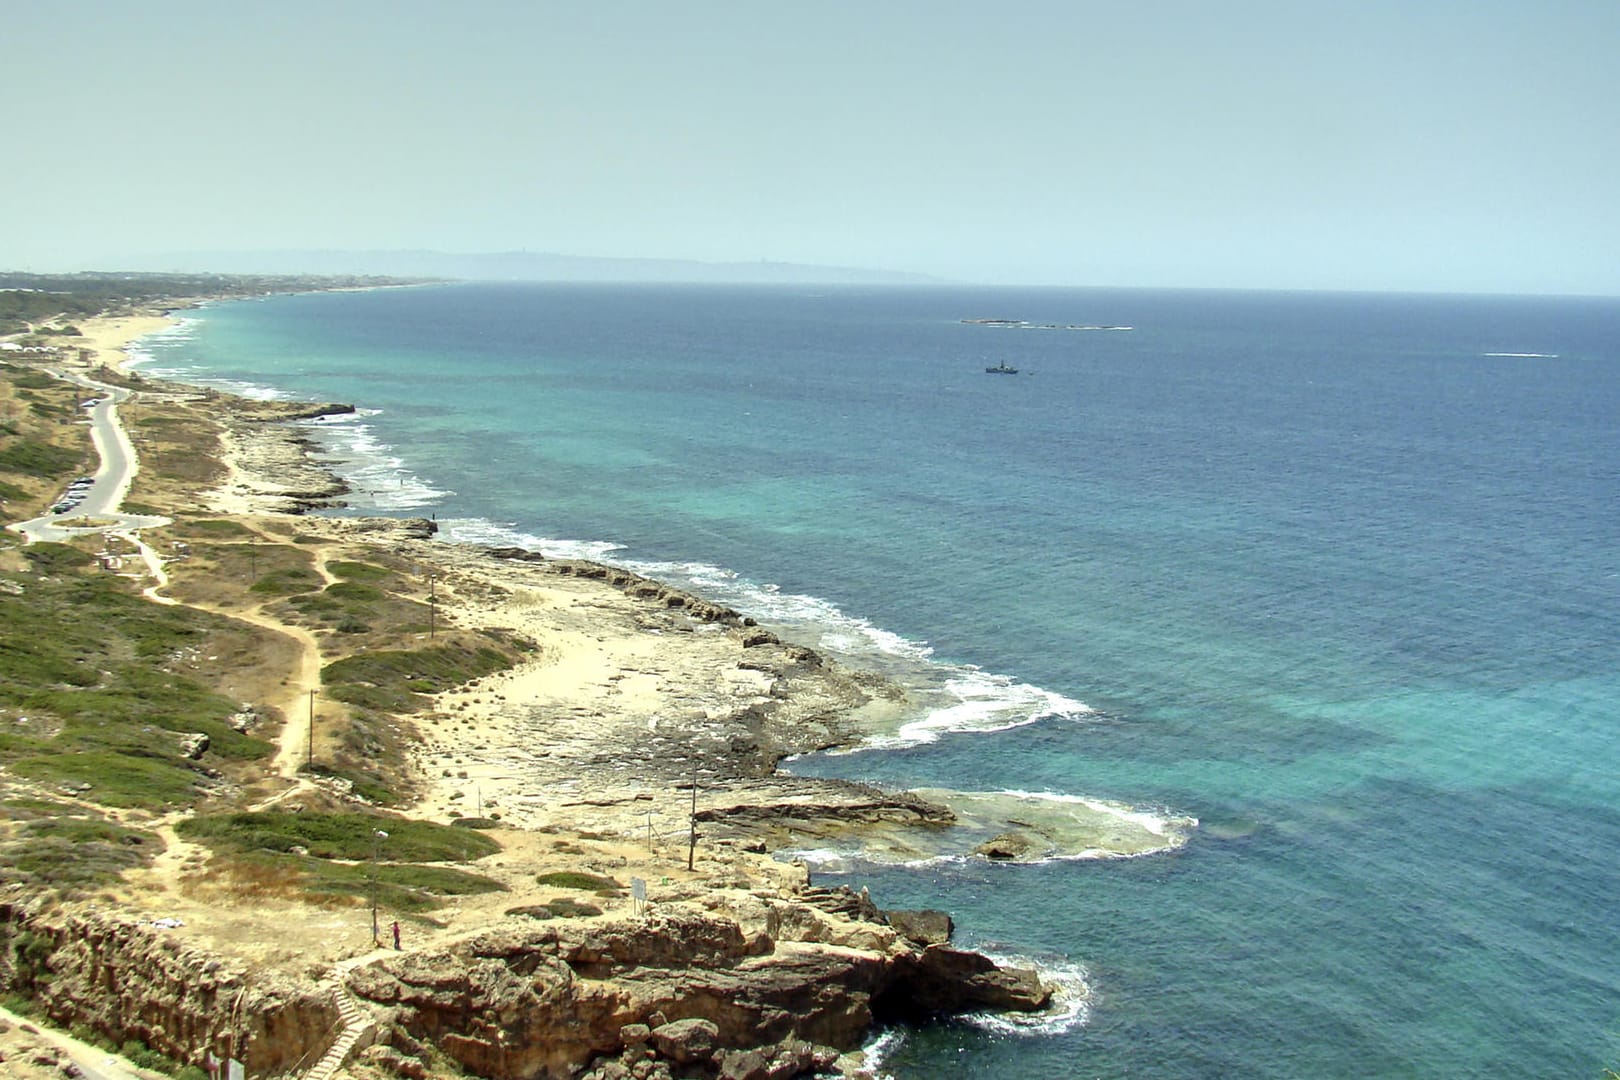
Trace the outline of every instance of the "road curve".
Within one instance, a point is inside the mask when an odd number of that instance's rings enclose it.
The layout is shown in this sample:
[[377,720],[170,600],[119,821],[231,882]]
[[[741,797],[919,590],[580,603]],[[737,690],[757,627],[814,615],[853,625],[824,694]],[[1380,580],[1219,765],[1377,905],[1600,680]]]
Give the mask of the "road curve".
[[[117,406],[133,396],[130,391],[81,376],[53,371],[57,377],[99,392],[102,396],[89,412],[92,441],[100,458],[100,465],[82,502],[71,511],[61,514],[51,512],[29,520],[10,524],[7,528],[22,534],[29,543],[41,541],[60,541],[89,533],[127,533],[168,524],[170,519],[158,516],[120,513],[119,509],[138,469],[138,458],[118,415]],[[83,520],[85,524],[73,525],[74,520]]]

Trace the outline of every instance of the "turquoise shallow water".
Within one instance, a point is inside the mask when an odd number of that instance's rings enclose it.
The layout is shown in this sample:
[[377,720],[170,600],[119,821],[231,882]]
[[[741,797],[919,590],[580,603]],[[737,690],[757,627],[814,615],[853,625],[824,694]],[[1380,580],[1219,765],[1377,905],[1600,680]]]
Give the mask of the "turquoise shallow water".
[[[1203,822],[1183,851],[1126,861],[850,869],[884,904],[947,907],[969,942],[1085,971],[1094,999],[1080,1021],[1031,1033],[960,1022],[905,1035],[887,1058],[895,1076],[1591,1076],[1620,1060],[1619,892],[1620,750],[1620,302],[1600,300],[1042,290],[821,290],[478,285],[284,298],[214,307],[149,347],[152,367],[379,410],[324,434],[360,489],[355,510],[436,515],[447,534],[598,554],[689,583],[819,644],[914,681],[944,727],[976,728],[913,744],[793,763],[794,769],[922,785],[1107,797]],[[1012,329],[962,324],[972,316],[1134,327],[1127,332]],[[999,360],[1021,368],[1015,378],[982,373]]]

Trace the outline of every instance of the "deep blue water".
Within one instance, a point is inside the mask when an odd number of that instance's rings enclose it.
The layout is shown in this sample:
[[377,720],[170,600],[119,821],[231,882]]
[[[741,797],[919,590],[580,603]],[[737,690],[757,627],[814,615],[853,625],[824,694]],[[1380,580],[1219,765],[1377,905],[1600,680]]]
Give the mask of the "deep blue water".
[[[1095,996],[1085,1023],[1048,1034],[1007,1034],[963,1022],[908,1035],[888,1060],[896,1077],[1595,1076],[1620,1061],[1620,775],[1620,300],[1085,290],[781,289],[479,285],[287,297],[208,308],[183,333],[150,342],[154,366],[381,410],[328,433],[362,488],[356,510],[434,514],[453,537],[506,538],[602,555],[689,582],[840,652],[931,684],[932,702],[978,731],[792,766],[900,784],[1097,796],[1201,819],[1185,849],[1133,860],[855,869],[882,904],[949,908],[965,942],[1084,967]],[[963,325],[972,316],[1134,327],[1129,331],[1059,331]],[[984,375],[1000,359],[1020,375]]]

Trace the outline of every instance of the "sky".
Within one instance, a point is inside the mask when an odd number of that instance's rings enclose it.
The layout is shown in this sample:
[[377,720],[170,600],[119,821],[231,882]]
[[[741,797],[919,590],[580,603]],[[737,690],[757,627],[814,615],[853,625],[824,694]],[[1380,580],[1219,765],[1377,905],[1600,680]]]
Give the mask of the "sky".
[[9,122],[0,155],[0,269],[121,269],[162,251],[405,249],[809,263],[915,272],[980,283],[1620,295],[1620,4],[1613,0],[1167,0],[771,2],[296,0],[259,4],[18,0],[0,22],[0,93]]

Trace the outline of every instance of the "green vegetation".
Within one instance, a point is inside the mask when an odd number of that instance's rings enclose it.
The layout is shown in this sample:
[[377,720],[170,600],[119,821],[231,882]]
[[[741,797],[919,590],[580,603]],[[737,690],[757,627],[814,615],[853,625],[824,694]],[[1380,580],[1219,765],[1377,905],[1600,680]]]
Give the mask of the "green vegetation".
[[[0,573],[0,622],[7,630],[0,642],[0,706],[28,723],[7,723],[0,735],[0,765],[13,774],[106,806],[158,808],[191,803],[214,784],[218,765],[269,756],[274,746],[238,732],[228,723],[239,703],[216,693],[183,670],[227,628],[222,620],[187,608],[153,605],[131,592],[120,578],[75,571],[91,561],[74,547],[41,543],[24,548],[24,556],[52,577]],[[208,737],[204,750],[195,735]]]
[[[370,861],[375,851],[381,858],[394,863],[437,862],[468,862],[500,850],[500,844],[480,834],[433,823],[378,814],[346,813],[247,812],[193,817],[176,826],[179,834],[208,844],[218,850],[287,852],[299,846],[318,858]],[[388,834],[385,840],[375,837],[378,829]]]
[[[260,882],[263,888],[293,889],[309,898],[368,897],[374,888],[381,904],[394,912],[419,912],[438,906],[445,897],[500,891],[505,887],[488,877],[448,867],[419,865],[428,862],[468,862],[500,850],[499,844],[483,836],[428,822],[371,814],[252,812],[194,817],[176,827],[180,834],[207,844],[224,858],[224,865],[239,881]],[[384,839],[376,835],[379,829],[388,834]]]
[[419,694],[434,693],[510,667],[514,661],[503,651],[490,645],[477,646],[461,642],[426,649],[402,651],[378,651],[359,654],[324,666],[321,677],[330,698],[374,710],[403,713],[415,711],[422,706]]
[[39,988],[51,978],[47,962],[53,949],[50,940],[29,931],[22,931],[10,939],[13,972],[12,989],[25,998],[32,998]]
[[0,472],[47,479],[59,477],[78,469],[85,460],[83,452],[32,439],[23,439],[0,448]]
[[483,830],[494,829],[500,827],[499,815],[494,815],[490,817],[458,817],[451,821],[452,827]]
[[583,872],[561,871],[537,875],[538,885],[594,892],[599,895],[618,896],[624,886],[611,877]]
[[18,823],[8,839],[0,843],[0,883],[19,883],[67,889],[87,888],[115,880],[125,869],[146,864],[165,847],[157,835],[86,815],[85,808],[42,800],[12,800],[0,808],[0,815]]
[[429,912],[451,897],[503,891],[506,887],[494,879],[444,866],[422,866],[411,863],[337,863],[308,855],[274,852],[241,852],[226,854],[213,869],[231,875],[240,887],[263,894],[296,895],[315,902],[347,902],[354,899],[368,899],[376,891],[377,903],[390,912],[410,913]]
[[548,902],[545,906],[550,910],[555,917],[562,918],[588,917],[602,915],[602,909],[596,905],[577,901],[567,898],[559,898]]
[[177,1063],[163,1054],[147,1047],[145,1043],[139,1040],[128,1040],[118,1049],[118,1053],[137,1067],[172,1074],[178,1068]]
[[253,535],[251,530],[235,521],[229,519],[189,518],[176,523],[172,528],[175,535],[189,539],[214,539]]
[[503,913],[509,916],[526,917],[541,920],[596,916],[602,914],[602,909],[595,905],[574,900],[570,898],[557,898],[543,904],[525,905],[509,908]]
[[377,772],[357,767],[338,767],[317,762],[304,767],[300,771],[340,779],[348,782],[354,795],[375,805],[386,806],[397,805],[401,800],[401,794],[387,777]]
[[393,577],[393,571],[367,563],[348,561],[335,561],[328,564],[328,569],[336,576],[346,581],[376,583]]
[[65,544],[50,542],[39,542],[26,547],[22,555],[39,572],[45,574],[58,574],[87,567],[95,560],[85,552]]
[[449,868],[381,863],[375,867],[326,862],[314,859],[303,859],[297,869],[304,873],[303,890],[313,896],[369,897],[374,882],[380,905],[392,911],[418,913],[441,905],[442,898],[505,891],[505,886],[491,878]]
[[319,586],[322,580],[319,575],[312,570],[303,568],[290,568],[273,571],[258,578],[250,587],[251,591],[256,593],[278,595],[292,595],[311,592]]
[[351,581],[340,581],[327,586],[324,592],[327,597],[349,602],[375,602],[383,600],[385,596],[382,590],[374,586]]

